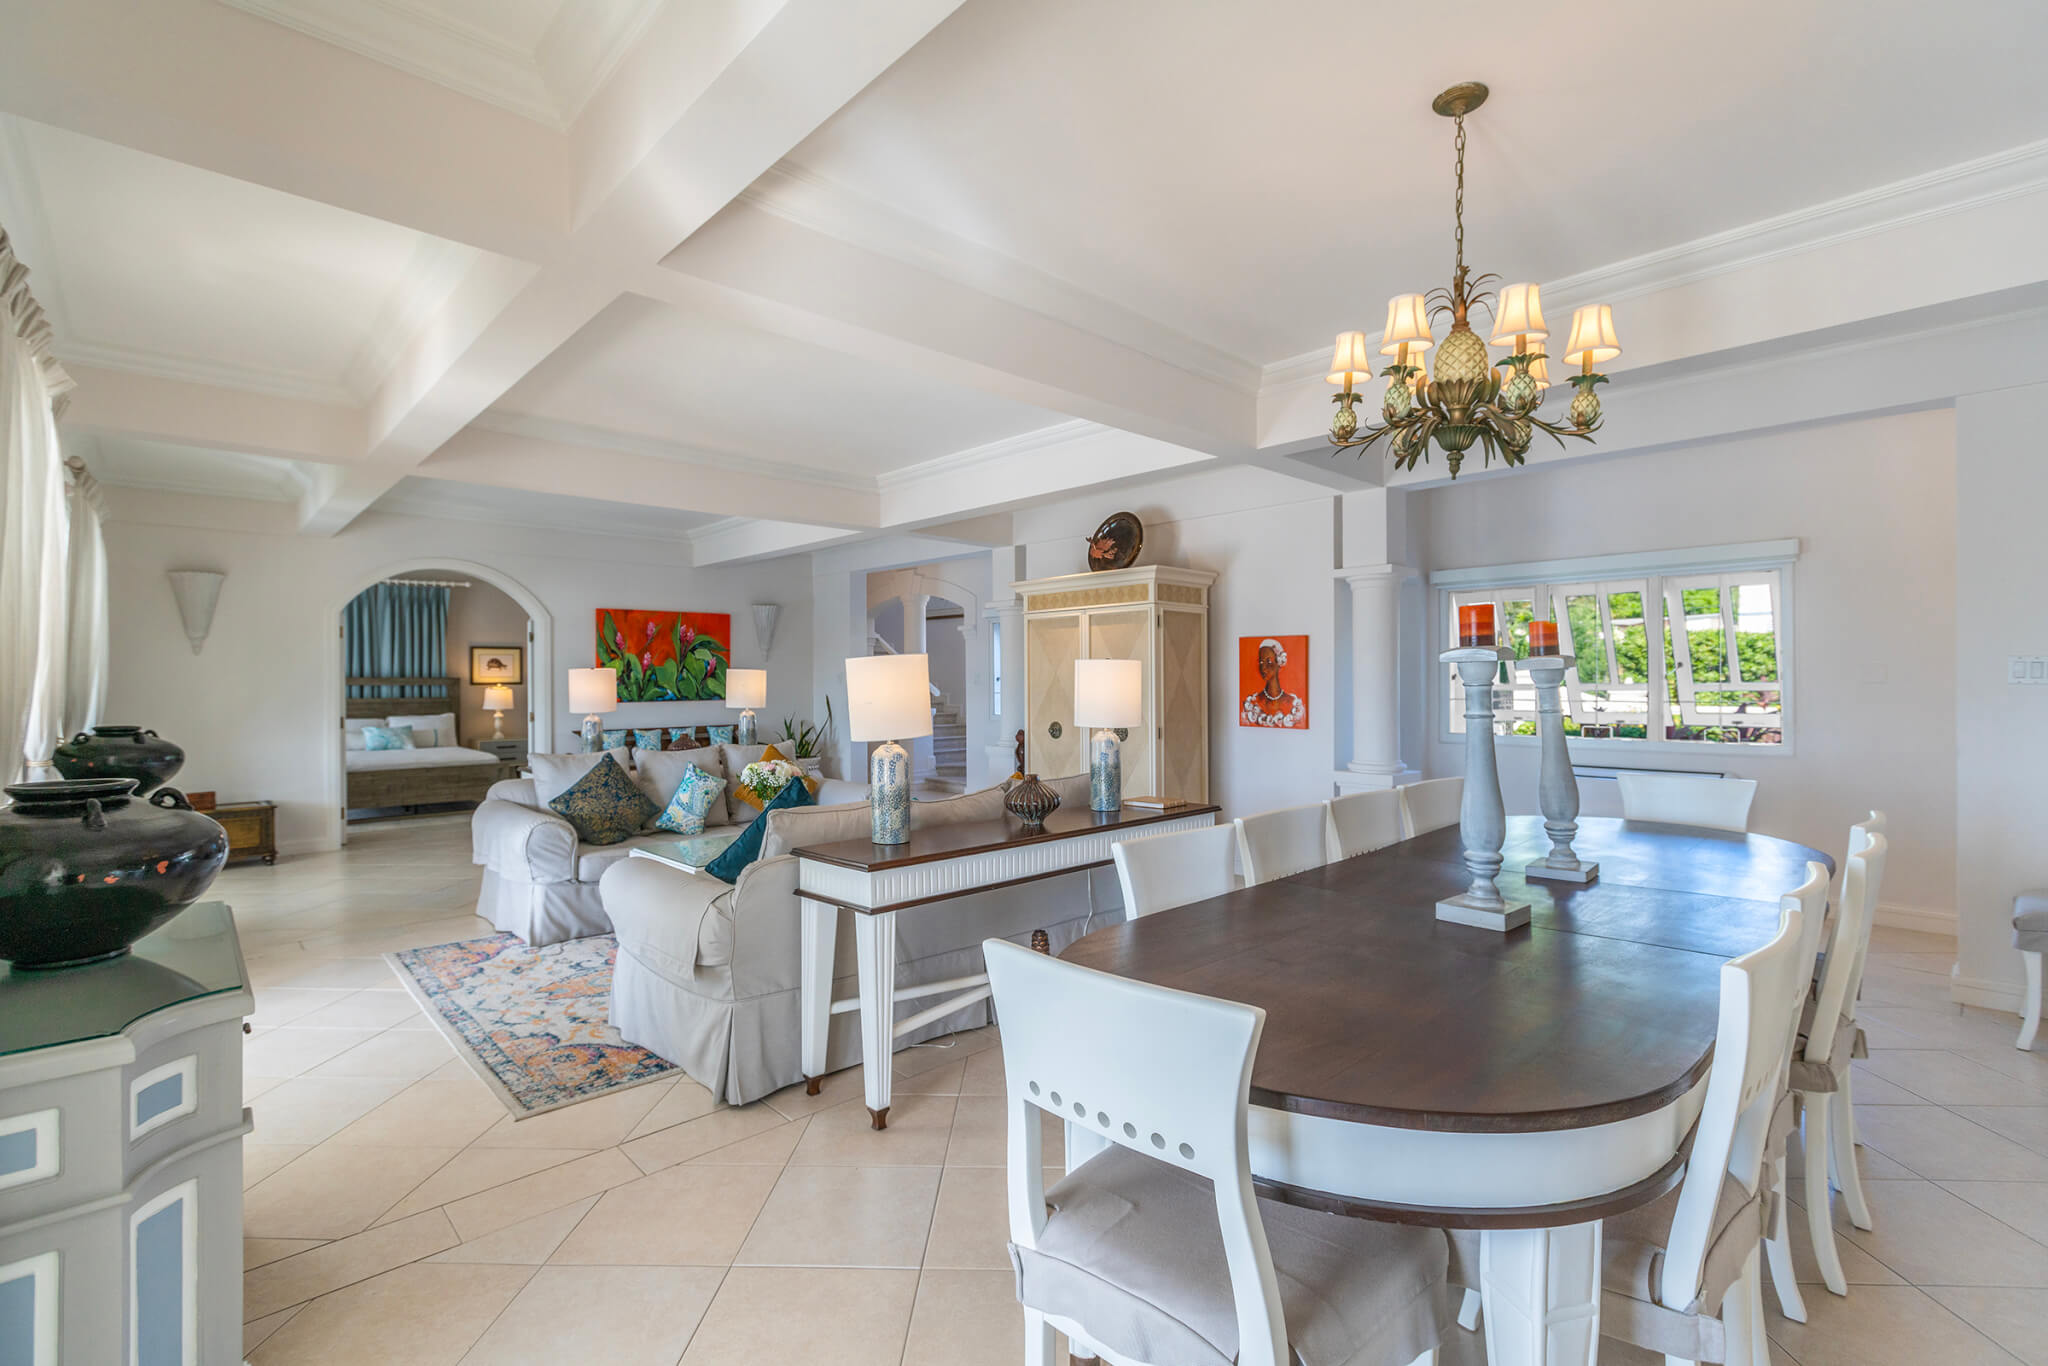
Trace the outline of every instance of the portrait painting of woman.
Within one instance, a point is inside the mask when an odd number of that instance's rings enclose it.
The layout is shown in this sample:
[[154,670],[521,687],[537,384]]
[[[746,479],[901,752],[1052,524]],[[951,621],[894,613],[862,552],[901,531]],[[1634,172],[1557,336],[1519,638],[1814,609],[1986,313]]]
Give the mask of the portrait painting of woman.
[[1308,637],[1304,635],[1240,637],[1240,725],[1245,726],[1288,729],[1307,729],[1309,724],[1307,705],[1308,681]]

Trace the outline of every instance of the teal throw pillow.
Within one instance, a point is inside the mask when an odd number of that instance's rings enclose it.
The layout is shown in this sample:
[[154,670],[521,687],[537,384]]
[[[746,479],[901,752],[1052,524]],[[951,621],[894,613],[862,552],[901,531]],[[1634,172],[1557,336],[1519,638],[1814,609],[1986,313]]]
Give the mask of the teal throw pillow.
[[628,729],[605,729],[602,733],[602,749],[607,750],[617,750],[626,748],[632,732]]
[[579,780],[547,805],[570,822],[581,841],[595,845],[614,845],[639,832],[657,814],[655,804],[644,795],[612,755],[607,754]]
[[397,728],[385,726],[368,726],[363,728],[364,747],[369,751],[408,750],[416,748],[410,728]]
[[710,775],[693,763],[688,766],[682,780],[656,822],[656,828],[688,836],[699,835],[704,831],[708,812],[725,787],[724,780]]
[[632,729],[633,745],[636,749],[658,751],[663,748],[662,736],[663,732],[661,728],[645,729]]
[[705,868],[706,872],[728,883],[735,883],[744,868],[759,858],[770,812],[781,809],[811,805],[815,802],[806,783],[790,782],[774,797],[731,845]]
[[713,725],[707,727],[711,744],[729,744],[735,742],[736,725]]

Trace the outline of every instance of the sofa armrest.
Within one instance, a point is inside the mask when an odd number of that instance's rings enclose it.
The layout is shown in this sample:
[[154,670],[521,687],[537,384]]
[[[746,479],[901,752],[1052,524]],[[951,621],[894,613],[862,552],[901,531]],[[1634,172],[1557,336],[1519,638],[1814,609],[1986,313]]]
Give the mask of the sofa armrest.
[[487,791],[486,800],[506,800],[525,807],[538,810],[544,809],[539,801],[535,781],[531,776],[498,780]]
[[489,798],[477,807],[472,819],[473,861],[502,875],[537,884],[570,882],[575,880],[579,836],[569,822],[554,813],[500,798]]

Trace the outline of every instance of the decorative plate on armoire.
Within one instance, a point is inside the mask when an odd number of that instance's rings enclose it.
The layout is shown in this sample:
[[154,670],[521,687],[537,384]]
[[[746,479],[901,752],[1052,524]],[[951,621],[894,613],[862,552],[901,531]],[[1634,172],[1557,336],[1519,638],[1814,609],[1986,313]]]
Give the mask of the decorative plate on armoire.
[[1113,514],[1100,525],[1088,540],[1087,563],[1091,572],[1126,568],[1133,564],[1141,551],[1143,542],[1143,526],[1135,514],[1126,511]]

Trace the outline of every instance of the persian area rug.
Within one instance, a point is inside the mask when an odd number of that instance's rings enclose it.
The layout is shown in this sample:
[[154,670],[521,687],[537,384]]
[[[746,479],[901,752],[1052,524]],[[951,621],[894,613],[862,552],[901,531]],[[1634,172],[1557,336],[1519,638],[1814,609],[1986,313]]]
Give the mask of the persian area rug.
[[384,955],[440,1031],[519,1119],[671,1075],[674,1065],[643,1048],[627,1044],[606,1021],[617,946],[614,936],[602,935],[536,948],[507,933]]

